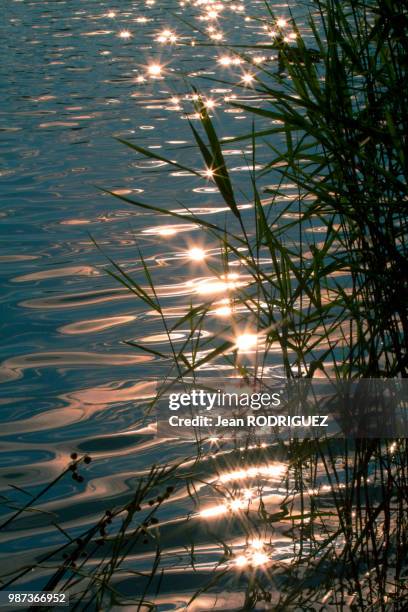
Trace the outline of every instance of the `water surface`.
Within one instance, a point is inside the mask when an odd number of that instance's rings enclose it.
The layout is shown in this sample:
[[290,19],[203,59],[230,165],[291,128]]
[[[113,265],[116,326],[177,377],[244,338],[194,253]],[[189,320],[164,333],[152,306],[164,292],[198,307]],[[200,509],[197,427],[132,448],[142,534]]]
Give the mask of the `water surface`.
[[[1,218],[2,334],[0,375],[1,389],[1,488],[10,498],[20,502],[19,492],[9,490],[8,482],[33,492],[58,474],[68,463],[71,451],[90,453],[93,459],[82,484],[66,479],[50,491],[42,508],[55,514],[59,523],[74,534],[92,523],[107,506],[123,503],[140,475],[157,462],[170,462],[195,452],[192,443],[156,440],[153,429],[140,426],[141,403],[153,394],[156,381],[165,375],[169,365],[124,344],[127,339],[164,351],[167,343],[159,317],[105,273],[108,255],[143,283],[140,248],[153,272],[159,297],[168,317],[178,317],[192,300],[210,296],[214,303],[213,318],[229,315],[223,299],[226,291],[247,280],[239,273],[221,283],[211,273],[206,263],[220,257],[219,245],[189,222],[169,224],[168,218],[131,206],[102,190],[179,210],[183,204],[207,218],[222,223],[226,216],[225,205],[211,182],[136,155],[116,139],[125,139],[203,170],[184,111],[191,112],[191,81],[204,92],[222,137],[248,132],[252,119],[228,104],[232,96],[258,103],[257,96],[237,58],[224,49],[198,45],[203,38],[178,18],[183,17],[196,28],[205,30],[215,43],[265,43],[272,40],[262,21],[250,18],[265,14],[264,2],[226,3],[218,18],[211,16],[210,3],[149,2],[11,1],[3,6],[0,121],[1,139]],[[216,564],[220,551],[205,529],[209,521],[216,534],[231,526],[229,543],[245,556],[247,544],[233,524],[232,510],[213,500],[209,489],[207,502],[198,510],[186,491],[166,504],[164,536],[173,580],[165,583],[159,601],[164,609],[179,609]],[[2,540],[2,554],[12,566],[20,565],[62,538],[45,515],[21,518]],[[256,504],[256,488],[261,482],[272,508],[282,502],[282,465],[266,448],[255,449],[257,472],[240,475],[241,488],[248,491],[245,503]],[[173,529],[174,524],[197,511],[196,571],[184,549],[187,531]],[[233,145],[224,151],[237,186],[249,176],[242,146]],[[272,556],[278,560],[290,557],[290,541],[278,530]],[[220,592],[219,609],[233,609],[243,603],[238,587],[234,601]],[[145,552],[130,559],[133,569],[150,567],[152,554]],[[238,74],[249,82],[245,90],[209,79],[236,80]],[[272,53],[260,48],[254,68],[270,62]],[[182,342],[189,330],[179,329],[172,338],[175,344]],[[216,449],[208,448],[207,478],[212,479],[211,456]],[[287,4],[273,4],[282,17],[290,14]],[[203,598],[196,609],[206,609],[215,602]],[[200,249],[208,255],[203,262]]]

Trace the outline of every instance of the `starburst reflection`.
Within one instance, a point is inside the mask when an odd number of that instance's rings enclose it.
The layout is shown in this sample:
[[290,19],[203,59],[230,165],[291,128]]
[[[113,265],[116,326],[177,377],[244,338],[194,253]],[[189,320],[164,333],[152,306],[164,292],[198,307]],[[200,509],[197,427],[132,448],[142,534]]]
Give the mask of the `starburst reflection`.
[[229,66],[232,64],[233,58],[232,58],[228,56],[223,56],[217,59],[218,63],[223,66]]
[[256,538],[248,543],[247,547],[243,554],[237,555],[234,560],[235,567],[242,569],[246,567],[257,568],[263,567],[270,563],[270,558],[265,549],[265,543],[258,538]]
[[258,567],[264,565],[268,563],[269,559],[268,555],[262,552],[255,552],[252,556],[250,560],[251,565],[255,567]]
[[194,247],[189,250],[187,254],[189,258],[193,261],[198,262],[203,261],[206,257],[206,253],[202,248],[196,247]]
[[147,69],[148,74],[153,77],[157,77],[161,76],[163,69],[163,68],[160,64],[156,63],[152,63],[154,64],[150,64]]
[[255,79],[254,75],[250,73],[244,73],[241,79],[242,82],[246,85],[250,85]]
[[239,352],[245,352],[250,350],[256,347],[258,343],[258,335],[251,333],[245,333],[238,335],[235,339],[235,345]]
[[203,174],[205,175],[203,176],[210,180],[212,180],[214,177],[214,170],[211,168],[206,168]]
[[177,41],[177,37],[175,33],[168,29],[164,29],[158,36],[156,40],[161,43],[174,43]]
[[206,100],[205,98],[204,105],[207,107],[205,108],[211,109],[215,107],[216,106],[216,102],[212,99],[211,98],[207,98]]
[[264,465],[252,466],[248,468],[226,472],[220,476],[220,481],[223,483],[234,481],[245,480],[249,478],[263,477],[276,478],[282,477],[286,470],[285,465],[279,462]]
[[235,513],[244,510],[248,507],[248,501],[242,498],[238,497],[224,503],[206,508],[201,510],[199,514],[201,518],[216,518],[224,515],[230,512]]

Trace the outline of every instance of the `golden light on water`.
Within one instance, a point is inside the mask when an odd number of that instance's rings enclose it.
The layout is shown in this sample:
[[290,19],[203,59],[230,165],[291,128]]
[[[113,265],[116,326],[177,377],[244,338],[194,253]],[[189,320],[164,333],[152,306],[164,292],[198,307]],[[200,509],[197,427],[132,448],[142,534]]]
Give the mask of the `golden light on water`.
[[[271,545],[267,542],[257,533],[246,541],[244,546],[232,559],[232,565],[241,570],[247,568],[250,570],[263,568],[267,566],[271,563]],[[220,504],[216,504],[203,509],[199,514],[201,518],[210,520],[225,517],[231,513],[247,512],[259,495],[258,485],[245,488],[239,487],[239,494],[236,494],[233,498],[225,500]],[[286,472],[286,465],[280,462],[274,462],[267,464],[253,465],[249,467],[226,472],[219,477],[218,481],[224,483],[242,481],[249,478],[263,477],[270,478],[281,478]]]
[[199,516],[202,518],[216,518],[224,515],[230,512],[238,512],[247,508],[248,504],[248,501],[242,498],[236,498],[231,501],[220,504],[206,508],[200,511]]
[[254,75],[250,73],[244,73],[241,79],[242,82],[246,85],[250,85],[255,79]]
[[257,568],[262,567],[268,564],[271,560],[269,556],[265,550],[265,543],[261,539],[257,538],[248,543],[247,549],[245,550],[244,554],[240,554],[235,557],[234,563],[237,568],[243,568],[248,567]]
[[204,174],[205,177],[209,179],[213,179],[214,177],[214,170],[211,168],[206,168],[203,174]]
[[233,281],[218,280],[216,279],[211,281],[207,281],[201,284],[196,287],[196,293],[202,295],[206,295],[214,293],[223,293],[229,290],[235,289],[238,285]]
[[163,69],[163,68],[160,64],[156,63],[152,63],[154,64],[150,64],[147,68],[147,71],[150,76],[155,77],[161,76]]
[[215,293],[223,293],[225,294],[229,291],[247,285],[247,281],[241,278],[238,273],[231,273],[218,277],[211,277],[196,279],[189,283],[194,286],[195,293],[202,295],[209,295]]
[[130,39],[132,35],[130,31],[128,30],[123,30],[118,34],[119,38],[124,39]]
[[235,512],[243,509],[247,506],[246,501],[243,499],[237,498],[230,502],[230,509]]
[[213,311],[214,314],[221,317],[226,317],[231,315],[232,313],[232,308],[228,305],[224,305],[226,306],[221,306],[217,308]]
[[174,43],[177,41],[177,37],[175,33],[168,29],[164,29],[158,36],[156,40],[161,43]]
[[200,516],[203,518],[211,518],[223,515],[227,512],[227,508],[226,505],[222,504],[220,505],[211,507],[204,509],[200,511]]
[[244,489],[242,492],[243,498],[247,500],[251,500],[254,496],[254,492],[250,489]]
[[189,250],[187,254],[189,258],[193,261],[199,262],[204,260],[206,257],[206,253],[203,248],[198,247],[194,247]]
[[204,101],[204,106],[205,104],[206,108],[211,109],[215,107],[216,105],[216,101],[210,98],[206,98]]
[[235,346],[239,352],[245,352],[250,350],[256,347],[258,343],[258,335],[251,333],[245,333],[238,335],[235,339]]
[[283,28],[287,27],[287,20],[283,18],[279,18],[276,23],[278,27]]
[[174,228],[170,228],[162,227],[164,228],[159,228],[157,231],[158,235],[165,236],[171,236],[176,234],[177,232],[178,231]]
[[223,56],[217,59],[218,63],[223,66],[228,66],[232,64],[233,58],[232,58],[228,56]]
[[222,56],[217,59],[217,63],[223,66],[239,65],[242,63],[242,59],[238,57],[232,57],[227,55],[223,55],[225,56]]
[[267,564],[269,560],[269,558],[267,554],[263,552],[256,552],[251,556],[250,560],[250,564],[255,567],[258,567]]
[[223,40],[224,36],[222,32],[213,32],[209,34],[211,39],[220,41]]
[[231,482],[232,481],[245,480],[249,478],[263,477],[276,478],[283,476],[286,470],[285,464],[278,462],[270,464],[254,466],[247,468],[226,472],[220,476],[219,480],[223,483]]
[[214,10],[209,10],[204,17],[204,19],[212,20],[216,20],[219,16],[219,15],[218,11]]
[[116,16],[116,12],[114,11],[109,11],[106,16],[109,18],[115,18]]
[[235,565],[242,568],[248,565],[248,560],[246,556],[244,555],[240,555],[236,557],[235,561]]

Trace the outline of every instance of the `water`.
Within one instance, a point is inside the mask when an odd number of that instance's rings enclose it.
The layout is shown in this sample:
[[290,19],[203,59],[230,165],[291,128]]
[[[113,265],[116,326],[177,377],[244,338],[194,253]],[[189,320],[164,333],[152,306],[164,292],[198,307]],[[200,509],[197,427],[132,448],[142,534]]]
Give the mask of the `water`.
[[[3,286],[1,364],[1,490],[18,505],[25,495],[8,487],[9,482],[33,493],[59,474],[68,463],[71,452],[90,453],[93,460],[81,485],[67,477],[47,494],[41,508],[74,536],[93,524],[107,508],[122,503],[154,462],[171,462],[194,453],[194,445],[156,440],[151,429],[140,426],[140,401],[152,395],[155,381],[166,374],[169,364],[127,346],[123,340],[142,342],[158,351],[166,350],[167,339],[158,316],[105,273],[108,255],[142,283],[143,275],[138,249],[142,250],[156,281],[158,294],[168,316],[178,317],[196,295],[214,298],[213,320],[229,314],[223,301],[225,286],[214,278],[206,264],[219,258],[219,246],[188,222],[169,224],[168,219],[117,200],[102,189],[176,210],[184,203],[210,221],[222,222],[226,208],[211,182],[135,154],[116,139],[128,139],[155,152],[203,170],[202,159],[192,145],[192,135],[182,107],[192,109],[184,76],[205,91],[222,137],[250,130],[251,118],[226,103],[233,94],[257,104],[252,88],[242,90],[204,77],[233,81],[241,66],[227,63],[225,50],[189,45],[201,38],[176,18],[180,16],[216,36],[222,33],[228,42],[270,42],[261,22],[244,18],[248,15],[265,15],[263,1],[227,6],[218,21],[204,7],[174,2],[84,3],[79,0],[22,2],[14,0],[3,5],[0,126],[1,133],[1,273]],[[246,544],[230,515],[238,509],[224,507],[204,486],[202,507],[197,508],[185,489],[163,506],[163,539],[171,580],[166,577],[158,602],[163,610],[178,609],[209,578],[221,554],[216,540],[230,527],[228,542],[237,552],[237,563],[246,564]],[[48,514],[21,517],[2,539],[1,554],[11,570],[65,539],[52,525]],[[242,476],[240,485],[250,490],[262,485],[271,510],[278,509],[285,493],[281,483],[283,464],[267,449],[254,449],[253,463],[261,472]],[[243,603],[236,573],[219,588],[219,609],[234,609]],[[248,177],[242,146],[234,145],[224,151],[237,185]],[[292,556],[291,542],[281,529],[276,531],[272,558],[284,561]],[[152,551],[131,555],[126,569],[148,570],[152,561]],[[197,531],[195,571],[184,548],[193,529]],[[155,39],[168,28],[177,33],[177,44],[163,44]],[[204,610],[215,605],[212,596],[203,595],[191,609]],[[133,575],[124,573],[120,580],[125,591],[132,593]],[[205,479],[214,478],[210,448],[207,457]],[[44,573],[24,582],[29,588],[42,585]],[[253,542],[254,554],[271,556],[270,543],[267,552]],[[185,338],[187,330],[179,329],[173,337],[176,345]],[[274,4],[281,15],[289,15],[286,4]],[[246,282],[239,274],[226,283]],[[230,473],[226,463],[221,473]],[[174,528],[181,521],[185,528]]]

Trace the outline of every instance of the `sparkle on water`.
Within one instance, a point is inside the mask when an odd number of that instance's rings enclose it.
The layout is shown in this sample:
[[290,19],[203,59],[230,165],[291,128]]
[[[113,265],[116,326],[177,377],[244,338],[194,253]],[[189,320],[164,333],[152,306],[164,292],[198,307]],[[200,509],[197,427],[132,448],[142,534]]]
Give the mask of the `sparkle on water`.
[[253,333],[247,332],[236,336],[235,341],[235,345],[239,352],[245,352],[253,349],[257,347],[258,341],[258,335]]
[[223,275],[219,278],[208,278],[199,283],[195,286],[195,290],[197,294],[202,295],[210,295],[216,293],[224,293],[237,288],[245,284],[239,280],[239,274],[232,273],[227,275],[228,276]]
[[241,78],[242,82],[246,85],[250,85],[255,79],[254,75],[250,73],[244,73]]
[[163,70],[163,66],[157,63],[153,63],[149,65],[148,64],[147,70],[148,74],[153,77],[157,77],[162,75]]
[[164,29],[158,36],[156,40],[160,43],[174,43],[177,41],[177,37],[175,33],[168,29]]
[[205,250],[199,247],[192,247],[188,252],[188,257],[193,261],[199,262],[204,260],[206,258],[206,254]]
[[214,178],[215,171],[211,168],[206,168],[203,174],[204,174],[205,177],[210,180]]
[[[184,118],[180,104],[194,106],[190,103],[200,101],[209,110],[220,116],[224,111],[229,112],[224,103],[237,99],[237,94],[247,87],[246,95],[251,96],[254,92],[250,87],[256,83],[258,66],[269,61],[269,56],[258,53],[245,59],[232,52],[226,53],[219,50],[215,58],[212,53],[206,68],[224,79],[234,79],[238,89],[223,87],[205,90],[202,97],[184,93],[160,77],[166,77],[173,69],[197,69],[200,65],[203,49],[199,47],[200,37],[181,35],[181,26],[170,23],[169,13],[162,11],[158,17],[160,4],[152,0],[146,0],[136,16],[128,9],[107,10],[105,4],[97,18],[108,18],[115,22],[104,22],[113,28],[109,33],[91,32],[95,36],[101,36],[102,48],[98,52],[105,62],[103,69],[115,68],[109,75],[109,80],[103,81],[109,84],[106,106],[109,119],[114,126],[115,134],[130,139],[139,133],[139,129],[151,130],[152,138],[147,146],[152,149],[160,146],[159,129],[161,125],[167,138],[178,138],[167,143],[190,144],[183,128]],[[188,296],[203,296],[210,301],[209,315],[223,319],[246,311],[246,306],[235,299],[237,291],[249,282],[237,272],[222,275],[205,278],[180,279],[169,263],[172,257],[191,271],[201,271],[210,265],[216,251],[214,247],[203,248],[204,240],[200,237],[192,246],[191,237],[194,225],[163,225],[148,227],[155,222],[147,215],[133,218],[124,206],[117,215],[104,215],[103,222],[124,221],[126,236],[118,240],[118,245],[126,250],[127,264],[132,269],[140,266],[134,246],[136,241],[134,235],[152,245],[152,260],[163,266],[163,275],[170,277],[165,279],[167,294],[172,299]],[[95,335],[98,346],[109,346],[113,336],[102,336],[105,330],[110,330],[116,326],[128,326],[130,331],[120,337],[132,337],[133,324],[143,326],[142,317],[148,318],[144,312],[134,312],[131,301],[125,301],[132,297],[119,286],[88,293],[85,289],[77,292],[78,299],[64,302],[64,298],[54,302],[58,308],[68,307],[69,316],[64,324],[59,324],[58,333],[64,337],[74,336],[80,342],[81,334],[88,345],[90,334]],[[284,463],[269,463],[246,466],[244,462],[238,469],[233,468],[218,475],[214,482],[225,488],[229,485],[233,488],[220,503],[206,501],[206,506],[198,510],[197,517],[205,521],[213,521],[212,525],[222,524],[223,519],[239,520],[252,504],[256,504],[260,500],[259,481],[271,483],[280,481],[286,470]],[[109,411],[118,402],[118,398],[124,398],[123,417],[119,410],[118,429],[129,427],[126,418],[133,422],[134,416],[134,401],[151,397],[151,391],[144,396],[142,391],[146,382],[142,381],[141,399],[127,383],[126,376],[131,379],[136,376],[153,375],[163,370],[147,370],[145,362],[140,373],[134,374],[132,356],[124,355],[120,363],[132,367],[122,379],[112,374],[108,381],[100,380],[96,383],[80,382],[81,389],[74,388],[72,395],[64,392],[58,400],[67,402],[68,406],[79,413],[78,419],[82,419],[85,409],[93,416],[93,412],[105,410],[108,416],[108,424],[106,431],[101,424],[102,433],[108,432],[104,440],[108,440],[111,435],[110,427],[114,420]],[[140,165],[140,171],[133,184],[134,167],[129,171],[128,158],[120,157],[120,162],[111,168],[108,162],[93,166],[89,159],[78,160],[71,172],[83,172],[89,164],[91,172],[99,172],[97,183],[101,184],[116,173],[119,180],[112,191],[123,196],[131,194],[138,188],[147,192],[150,187],[159,191],[158,200],[170,192],[172,199],[169,206],[174,206],[180,183],[171,191],[168,180],[161,184],[162,176],[150,171],[150,165]],[[197,0],[193,2],[179,2],[179,8],[193,6],[199,10],[202,23],[198,22],[201,31],[205,30],[211,40],[217,42],[225,40],[227,44],[232,40],[233,32],[229,27],[229,19],[232,13],[239,15],[239,23],[249,31],[257,26],[262,40],[268,35],[257,23],[255,18],[248,27],[251,17],[244,17],[245,7],[242,2],[221,2],[214,0]],[[259,537],[248,537],[248,542],[232,560],[232,567],[243,568],[261,568],[270,564],[270,546]],[[128,449],[109,452],[103,444],[98,451],[104,459],[114,457],[116,451],[120,461],[130,458],[133,464],[124,468],[134,471],[133,461],[138,460],[138,470],[145,470],[143,460],[147,457],[148,461],[154,462],[165,447],[155,445],[149,441],[140,453],[131,453]],[[115,305],[130,304],[131,313],[115,317],[103,316],[83,316],[82,320],[74,321],[69,318],[74,309],[108,304],[111,299]],[[216,212],[218,203],[213,203],[217,167],[210,166],[202,170],[202,164],[197,173],[201,176],[199,180],[203,187],[204,200],[193,205],[206,207],[208,214]],[[66,109],[66,113],[74,113],[78,125],[68,124],[64,127],[74,142],[75,130],[85,118],[93,116],[79,95]],[[258,334],[243,330],[234,339],[235,346],[239,353],[252,352],[258,347],[259,339]],[[158,327],[147,330],[143,341],[167,343],[170,338],[173,342],[184,338],[183,332],[179,335],[158,333]],[[74,218],[61,220],[61,225],[76,226],[102,222],[102,216],[94,218],[90,212],[85,219],[76,219],[77,211]],[[79,257],[83,254],[80,249],[86,249],[80,238],[76,246],[66,245],[66,250],[62,250],[63,257],[76,256],[75,247],[79,250]],[[208,438],[210,455],[219,451],[223,443],[217,435]],[[193,59],[188,58],[190,63],[177,64],[177,58],[181,57],[183,46]],[[274,24],[276,28],[287,29],[288,23],[282,16]],[[139,41],[148,50],[149,58],[143,60],[139,48]],[[103,376],[113,368],[111,354],[106,358],[106,369]],[[175,182],[185,180],[185,174],[175,172],[171,175]],[[266,444],[238,449],[244,451],[264,449]],[[97,126],[97,134],[104,130],[109,132],[111,123],[107,122],[103,127]],[[213,325],[224,326],[227,322],[211,318]],[[296,33],[285,32],[287,39],[296,40]],[[166,135],[170,115],[173,133]],[[131,416],[127,417],[127,402],[132,403]],[[175,311],[186,307],[184,302],[174,306]],[[108,49],[104,46],[110,37],[114,44]],[[101,493],[102,505],[106,502],[106,489]],[[126,80],[131,85],[129,93],[122,84]],[[226,119],[239,117],[235,109],[233,115],[225,115]],[[200,118],[199,113],[189,115],[189,119]],[[86,436],[93,436],[95,432],[86,430]],[[124,104],[130,101],[129,114]],[[103,419],[92,419],[93,422],[103,423]],[[99,106],[94,114],[99,120]],[[153,249],[163,249],[159,256]],[[227,130],[234,126],[226,122]],[[58,126],[49,125],[47,129],[54,129]],[[115,46],[120,48],[115,57]],[[127,62],[122,63],[121,53]],[[101,73],[95,71],[95,79]],[[72,154],[70,146],[67,157]],[[151,165],[152,170],[160,165]],[[75,282],[80,283],[81,279],[75,278]],[[171,310],[167,303],[164,309]],[[152,321],[157,313],[153,311]],[[61,57],[65,49],[60,49]],[[272,30],[275,36],[278,30]],[[106,159],[111,159],[110,152]],[[157,236],[165,238],[161,241]],[[170,45],[164,48],[160,45]],[[196,45],[196,50],[190,49]],[[235,134],[231,128],[230,134]],[[183,241],[183,231],[186,237]]]
[[168,228],[164,227],[157,230],[157,233],[162,236],[172,236],[176,234],[177,232],[178,231],[174,228]]
[[119,37],[122,39],[127,39],[131,38],[132,35],[130,31],[128,30],[123,30],[119,32]]
[[221,306],[213,310],[213,313],[218,316],[223,317],[227,317],[231,315],[233,311],[231,307],[232,306],[226,305],[222,306]]

